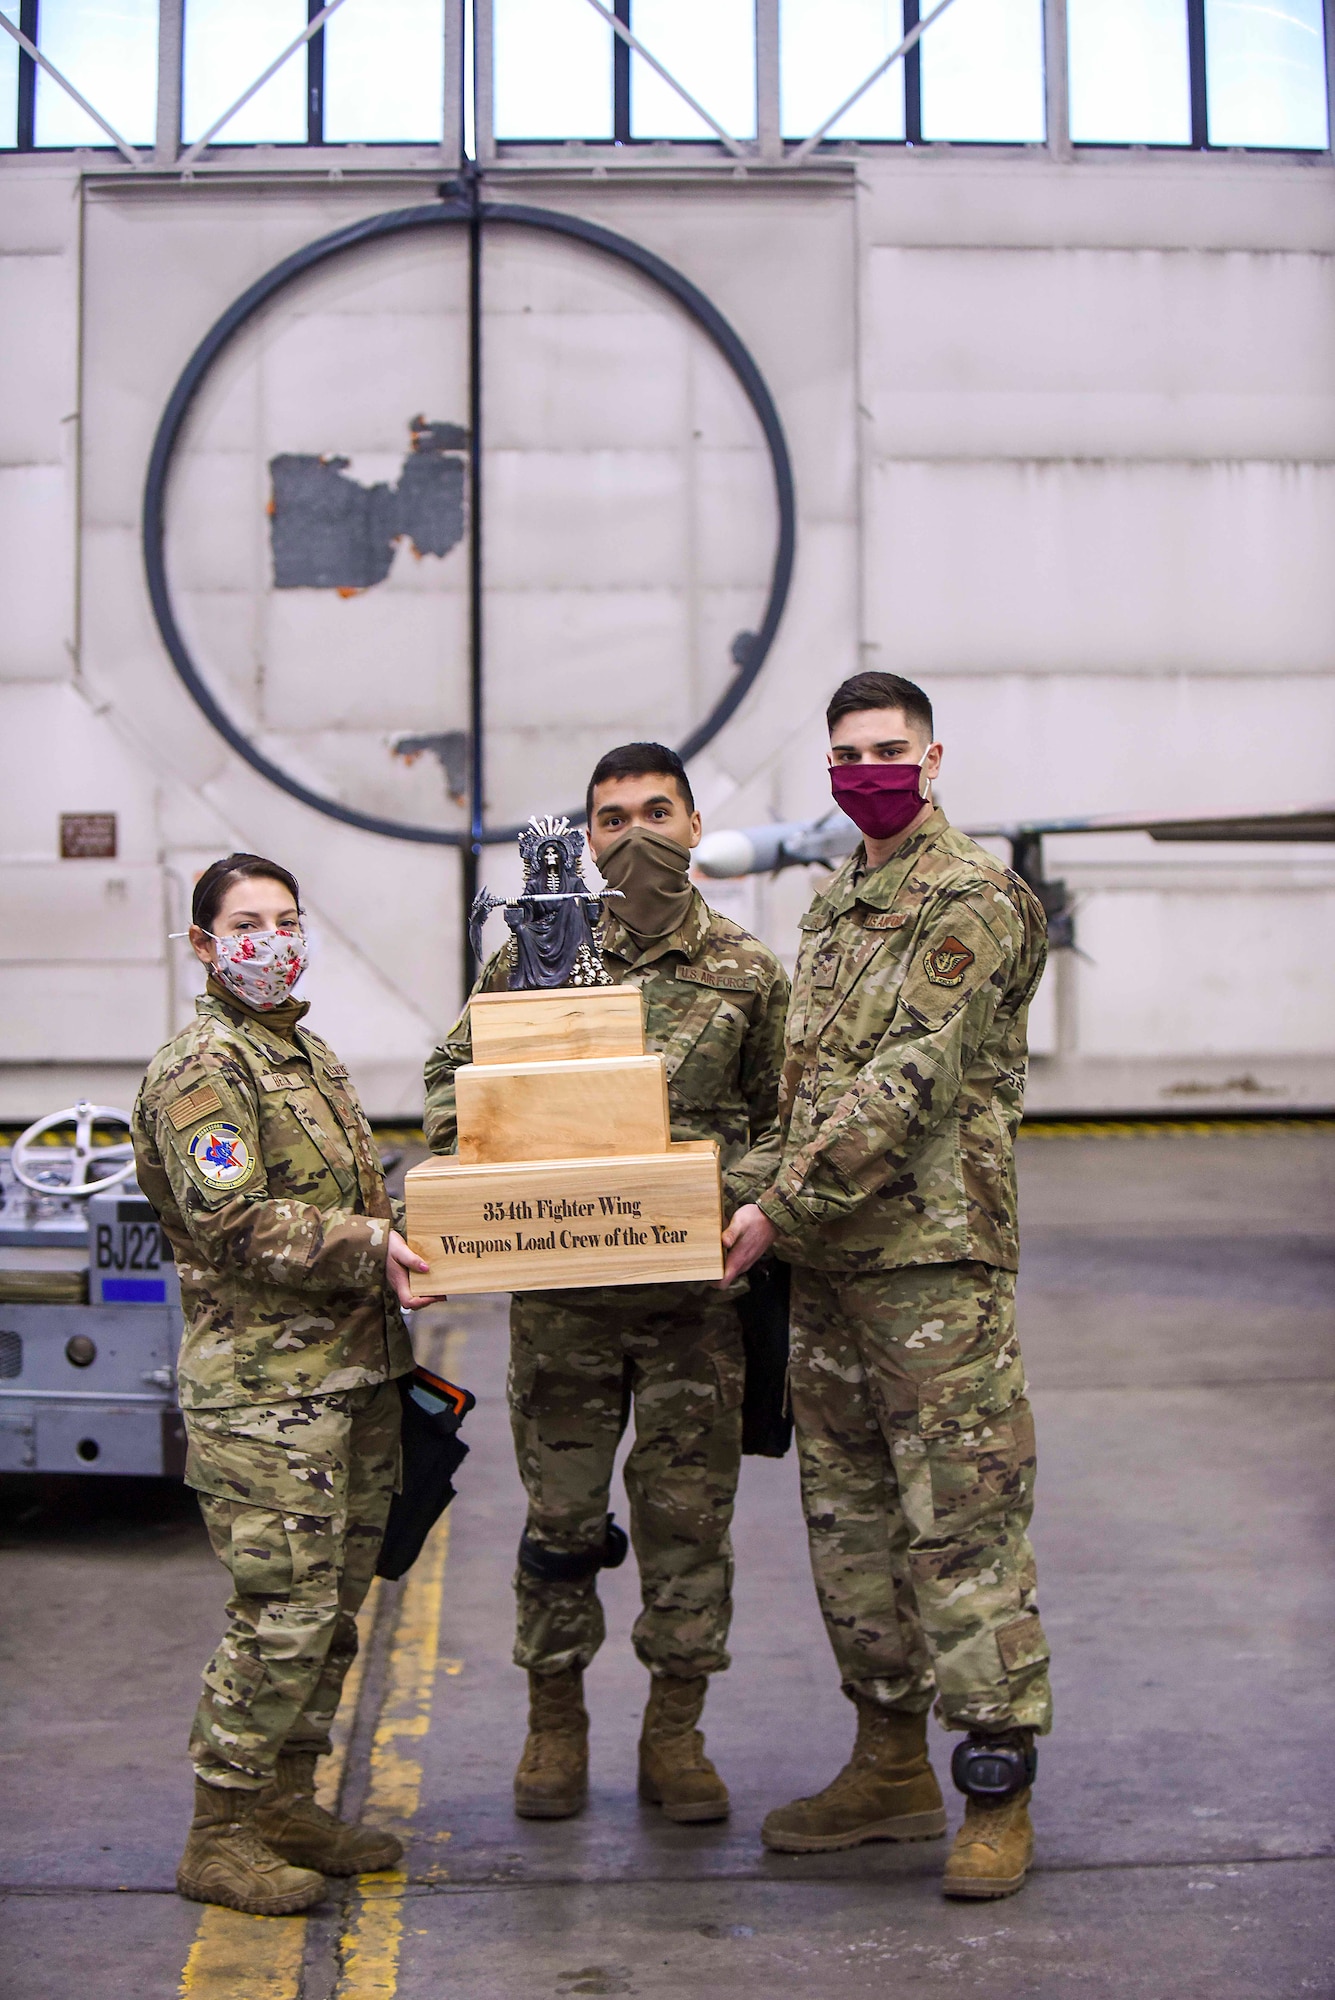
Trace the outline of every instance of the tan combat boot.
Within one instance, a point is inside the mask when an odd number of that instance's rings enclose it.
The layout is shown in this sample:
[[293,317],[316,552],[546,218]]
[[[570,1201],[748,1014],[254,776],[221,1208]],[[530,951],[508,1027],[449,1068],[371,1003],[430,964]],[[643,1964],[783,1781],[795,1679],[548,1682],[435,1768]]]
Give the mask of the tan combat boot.
[[729,1791],[704,1750],[704,1737],[697,1728],[707,1690],[707,1677],[682,1678],[653,1675],[639,1744],[639,1795],[642,1801],[659,1805],[667,1819],[682,1823],[714,1821],[727,1817],[730,1809]]
[[287,1750],[279,1754],[273,1783],[261,1794],[255,1814],[255,1828],[272,1851],[298,1867],[318,1870],[325,1875],[345,1877],[392,1868],[403,1856],[402,1842],[388,1832],[342,1822],[315,1801],[316,1752]]
[[255,1828],[258,1792],[211,1786],[196,1778],[194,1815],[177,1875],[178,1893],[188,1898],[260,1916],[280,1916],[302,1911],[319,1902],[327,1891],[323,1875],[308,1868],[292,1866],[266,1844]]
[[1033,1856],[1034,1836],[1028,1810],[1032,1792],[1029,1787],[998,1804],[967,1797],[965,1816],[944,1869],[943,1890],[947,1897],[993,1899],[1011,1895],[1023,1886]]
[[851,1760],[821,1793],[773,1810],[762,1824],[762,1841],[768,1848],[782,1852],[809,1853],[840,1849],[872,1840],[915,1840],[939,1836],[947,1830],[943,1799],[926,1751],[927,1715],[883,1709],[859,1698],[857,1736]]
[[516,1814],[528,1818],[564,1818],[580,1812],[587,1800],[589,1718],[582,1697],[582,1668],[573,1667],[557,1674],[543,1675],[530,1672],[529,1732],[513,1783]]

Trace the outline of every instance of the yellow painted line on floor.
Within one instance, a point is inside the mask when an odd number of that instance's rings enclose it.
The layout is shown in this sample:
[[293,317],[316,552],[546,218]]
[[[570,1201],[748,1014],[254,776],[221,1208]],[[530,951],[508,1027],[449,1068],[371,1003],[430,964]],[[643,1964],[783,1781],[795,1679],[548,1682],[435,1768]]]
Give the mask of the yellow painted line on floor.
[[[439,1659],[439,1642],[444,1576],[448,1553],[449,1517],[446,1513],[437,1524],[406,1581],[388,1667],[386,1687],[372,1749],[370,1782],[364,1820],[405,1833],[419,1807],[423,1772],[420,1760],[408,1748],[428,1733],[438,1670],[456,1665]],[[407,1873],[399,1869],[360,1878],[351,1915],[339,1943],[340,1976],[335,2000],[392,2000],[397,1990]]]
[[[181,2000],[299,2000],[306,1939],[306,1917],[271,1918],[252,1916],[214,1906],[205,1906],[178,1986]],[[381,1586],[376,1578],[358,1618],[360,1649],[346,1680],[330,1756],[321,1761],[317,1797],[328,1810],[336,1810],[345,1770],[353,1722],[365,1672],[366,1653],[377,1612]]]
[[1040,1113],[1022,1123],[1019,1129],[1020,1140],[1060,1140],[1093,1138],[1142,1139],[1169,1137],[1209,1137],[1320,1131],[1335,1136],[1335,1123],[1328,1119],[1281,1116],[1257,1119],[1159,1120],[1152,1119],[1119,1121],[1105,1120],[1045,1122]]
[[205,1906],[178,1991],[193,2000],[294,2000],[300,1990],[306,1931],[306,1918],[278,1918],[251,1916],[215,1906]]

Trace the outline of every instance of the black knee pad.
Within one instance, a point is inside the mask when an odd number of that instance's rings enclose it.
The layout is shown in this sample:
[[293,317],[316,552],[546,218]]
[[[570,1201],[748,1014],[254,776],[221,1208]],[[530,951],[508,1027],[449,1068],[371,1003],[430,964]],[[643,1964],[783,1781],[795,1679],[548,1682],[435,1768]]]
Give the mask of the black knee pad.
[[624,1562],[629,1547],[628,1538],[610,1513],[607,1517],[603,1542],[587,1549],[573,1552],[554,1551],[533,1541],[526,1528],[519,1545],[518,1560],[520,1569],[540,1582],[582,1582],[602,1568],[617,1568]]
[[974,1732],[956,1747],[951,1762],[952,1778],[957,1789],[968,1797],[998,1804],[1014,1796],[1034,1782],[1038,1751],[1029,1733],[1016,1731],[1003,1736],[989,1736]]

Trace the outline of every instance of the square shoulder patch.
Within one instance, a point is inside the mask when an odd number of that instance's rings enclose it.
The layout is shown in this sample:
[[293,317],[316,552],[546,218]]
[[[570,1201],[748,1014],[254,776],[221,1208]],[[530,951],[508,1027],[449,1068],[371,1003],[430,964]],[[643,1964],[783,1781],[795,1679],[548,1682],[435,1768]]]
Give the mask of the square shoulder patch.
[[222,1109],[222,1099],[212,1084],[205,1082],[176,1100],[166,1108],[166,1115],[175,1129],[180,1131]]
[[975,953],[952,933],[924,954],[923,965],[928,980],[934,985],[950,988],[962,986],[967,970],[975,963]]

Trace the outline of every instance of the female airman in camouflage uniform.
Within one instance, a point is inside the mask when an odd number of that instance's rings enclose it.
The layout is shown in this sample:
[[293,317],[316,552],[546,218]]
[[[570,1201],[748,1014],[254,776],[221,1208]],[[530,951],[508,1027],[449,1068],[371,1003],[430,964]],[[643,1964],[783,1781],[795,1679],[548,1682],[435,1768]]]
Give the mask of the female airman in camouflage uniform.
[[132,1118],[139,1185],[157,1210],[179,1268],[184,1321],[178,1385],[188,1435],[187,1482],[196,1489],[213,1548],[232,1576],[228,1629],[207,1667],[191,1738],[196,1811],[177,1879],[182,1894],[263,1915],[291,1912],[320,1900],[325,1874],[348,1875],[392,1865],[402,1850],[391,1834],[343,1825],[314,1802],[314,1777],[357,1644],[355,1617],[372,1577],[399,1465],[399,1377],[413,1365],[401,1311],[409,1268],[425,1268],[394,1231],[379,1156],[346,1071],[326,1044],[299,1024],[309,1005],[290,996],[305,961],[296,882],[285,869],[254,855],[234,855],[208,869],[196,887],[190,940],[210,975],[194,1019],[150,1063]]

